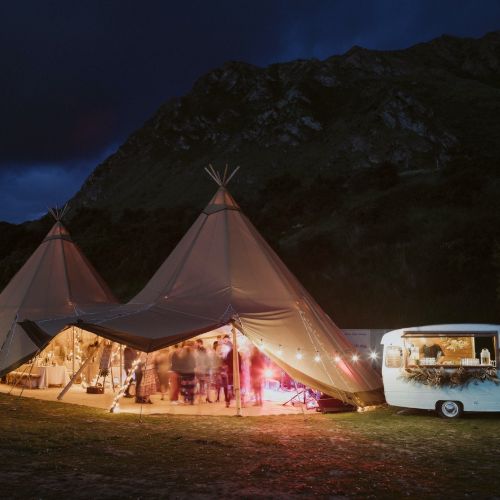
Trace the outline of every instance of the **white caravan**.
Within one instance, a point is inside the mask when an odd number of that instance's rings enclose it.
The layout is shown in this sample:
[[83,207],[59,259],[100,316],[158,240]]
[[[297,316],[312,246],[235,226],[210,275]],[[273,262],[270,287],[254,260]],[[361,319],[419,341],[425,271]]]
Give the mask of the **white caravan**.
[[435,410],[444,418],[457,418],[465,411],[500,411],[500,383],[497,362],[500,355],[499,346],[500,325],[478,324],[450,324],[407,328],[391,331],[384,335],[380,343],[384,345],[382,371],[385,395],[388,404],[402,407]]

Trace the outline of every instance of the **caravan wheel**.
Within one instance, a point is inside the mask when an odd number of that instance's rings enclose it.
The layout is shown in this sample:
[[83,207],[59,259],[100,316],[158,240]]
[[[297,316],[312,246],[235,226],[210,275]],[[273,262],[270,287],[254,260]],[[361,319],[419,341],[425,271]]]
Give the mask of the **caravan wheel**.
[[457,401],[439,401],[436,405],[437,411],[440,417],[450,419],[458,418],[462,415],[463,411],[462,404]]

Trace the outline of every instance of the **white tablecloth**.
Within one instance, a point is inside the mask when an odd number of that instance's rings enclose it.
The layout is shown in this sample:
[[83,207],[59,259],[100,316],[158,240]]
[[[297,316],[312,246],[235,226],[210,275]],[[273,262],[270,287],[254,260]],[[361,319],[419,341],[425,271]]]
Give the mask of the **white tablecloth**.
[[69,382],[69,377],[64,366],[44,366],[40,367],[33,367],[33,373],[40,375],[37,386],[41,389],[45,389],[51,385],[64,386]]

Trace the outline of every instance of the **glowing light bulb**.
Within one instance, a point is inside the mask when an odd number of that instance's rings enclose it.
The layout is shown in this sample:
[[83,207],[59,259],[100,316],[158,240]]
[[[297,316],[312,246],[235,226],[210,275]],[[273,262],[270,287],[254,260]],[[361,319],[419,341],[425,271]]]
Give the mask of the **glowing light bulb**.
[[357,362],[359,360],[359,356],[355,354],[352,357],[352,361],[355,362]]
[[283,354],[283,350],[281,345],[279,345],[278,349],[276,354],[279,356],[282,356]]
[[334,358],[334,361],[337,363],[339,363],[341,360],[340,356],[336,355]]
[[301,360],[303,357],[302,353],[301,353],[300,349],[297,349],[296,358],[297,360]]
[[317,353],[314,358],[315,363],[316,362],[320,362],[321,361],[321,357],[320,357],[319,353]]
[[374,360],[378,358],[378,354],[375,352],[371,352],[369,356],[372,360]]

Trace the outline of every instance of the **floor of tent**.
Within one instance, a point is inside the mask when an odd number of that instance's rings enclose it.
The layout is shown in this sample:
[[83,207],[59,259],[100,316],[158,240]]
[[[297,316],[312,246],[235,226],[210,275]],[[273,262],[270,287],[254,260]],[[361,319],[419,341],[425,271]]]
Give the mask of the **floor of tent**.
[[[198,402],[198,397],[193,405],[181,403],[176,405],[167,400],[161,400],[161,394],[156,394],[151,397],[153,404],[136,404],[134,398],[121,398],[119,404],[121,413],[152,414],[193,415],[214,416],[231,416],[236,414],[235,401],[231,401],[231,405],[228,409],[224,402],[214,403]],[[263,389],[263,406],[254,406],[253,401],[246,403],[242,409],[242,416],[259,416],[310,413],[315,413],[314,409],[306,409],[305,405],[297,403],[282,405],[287,401],[294,397],[297,393],[293,391],[287,391]],[[113,391],[107,388],[105,394],[89,394],[79,385],[73,385],[65,395],[62,402],[109,410],[114,397]],[[16,387],[12,390],[11,395],[18,395],[22,392],[22,396],[42,400],[57,401],[57,397],[62,389],[58,387],[50,387],[46,389],[32,389]],[[0,384],[0,393],[10,393],[12,385]]]

